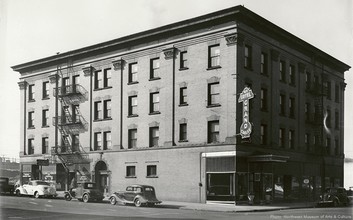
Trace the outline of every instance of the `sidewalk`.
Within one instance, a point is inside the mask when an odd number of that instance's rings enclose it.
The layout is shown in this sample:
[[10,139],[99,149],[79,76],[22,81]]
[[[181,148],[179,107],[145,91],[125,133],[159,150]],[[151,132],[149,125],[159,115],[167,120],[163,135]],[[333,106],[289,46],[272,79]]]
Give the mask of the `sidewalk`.
[[[164,208],[178,209],[193,210],[204,211],[227,212],[261,212],[279,210],[289,209],[310,208],[315,207],[316,203],[312,202],[290,203],[285,203],[258,205],[252,205],[244,204],[236,205],[232,204],[208,203],[207,204],[203,203],[179,202],[175,201],[164,201],[159,205],[155,207],[161,206],[159,207]],[[64,191],[57,191],[57,198],[64,199]],[[109,198],[105,197],[102,201],[107,203],[109,202]]]

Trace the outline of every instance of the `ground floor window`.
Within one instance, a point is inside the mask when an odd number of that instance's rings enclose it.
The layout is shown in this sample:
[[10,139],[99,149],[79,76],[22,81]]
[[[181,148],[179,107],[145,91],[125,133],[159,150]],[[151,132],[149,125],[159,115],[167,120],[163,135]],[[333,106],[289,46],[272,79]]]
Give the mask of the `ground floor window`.
[[233,201],[235,200],[234,179],[234,173],[207,173],[207,200],[220,201]]

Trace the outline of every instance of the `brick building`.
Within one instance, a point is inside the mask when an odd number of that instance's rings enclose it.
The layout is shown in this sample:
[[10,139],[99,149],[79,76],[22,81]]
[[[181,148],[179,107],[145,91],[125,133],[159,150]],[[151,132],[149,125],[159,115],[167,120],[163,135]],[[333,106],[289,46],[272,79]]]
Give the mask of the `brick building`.
[[[21,74],[19,85],[21,94],[21,162],[22,182],[32,179],[44,179],[56,181],[58,189],[65,189],[72,178],[95,181],[107,194],[135,183],[148,184],[156,187],[158,197],[162,200],[201,202],[216,200],[237,202],[246,201],[248,193],[254,194],[256,203],[265,200],[290,200],[313,199],[322,188],[332,185],[343,185],[344,138],[344,73],[351,67],[291,34],[242,6],[237,6],[209,14],[72,51],[14,66],[13,70]],[[250,88],[255,96],[239,95],[246,88]]]

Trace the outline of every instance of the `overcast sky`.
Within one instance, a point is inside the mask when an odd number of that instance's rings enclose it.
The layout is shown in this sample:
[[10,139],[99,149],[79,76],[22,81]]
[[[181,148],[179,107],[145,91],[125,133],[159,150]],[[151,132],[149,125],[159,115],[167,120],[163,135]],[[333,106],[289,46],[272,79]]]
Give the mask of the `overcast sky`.
[[[65,52],[149,29],[201,15],[240,4],[336,58],[352,66],[353,36],[352,14],[353,9],[351,0],[247,0],[123,0],[6,0],[0,0],[0,107],[0,154],[18,158],[19,150],[20,117],[19,104],[19,88],[17,84],[19,80],[19,73],[11,71],[11,66],[53,55],[59,52]],[[353,70],[345,73],[346,85],[345,143],[346,155],[353,157],[353,106],[351,101],[353,92]]]

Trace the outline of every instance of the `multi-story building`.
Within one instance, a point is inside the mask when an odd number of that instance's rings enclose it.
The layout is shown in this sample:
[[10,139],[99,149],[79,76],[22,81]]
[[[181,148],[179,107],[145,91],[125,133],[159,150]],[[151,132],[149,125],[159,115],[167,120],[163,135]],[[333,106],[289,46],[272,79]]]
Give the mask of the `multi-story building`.
[[313,199],[324,186],[343,185],[344,135],[344,74],[350,67],[338,60],[277,26],[242,6],[238,6],[72,51],[14,66],[13,70],[21,74],[19,85],[21,93],[21,161],[22,183],[29,178],[53,180],[59,189],[66,189],[73,177],[81,181],[94,181],[108,194],[134,183],[150,184],[156,187],[158,197],[162,200],[173,200],[199,202],[214,200],[242,202],[247,200],[249,194],[255,195],[255,201],[293,199]]

